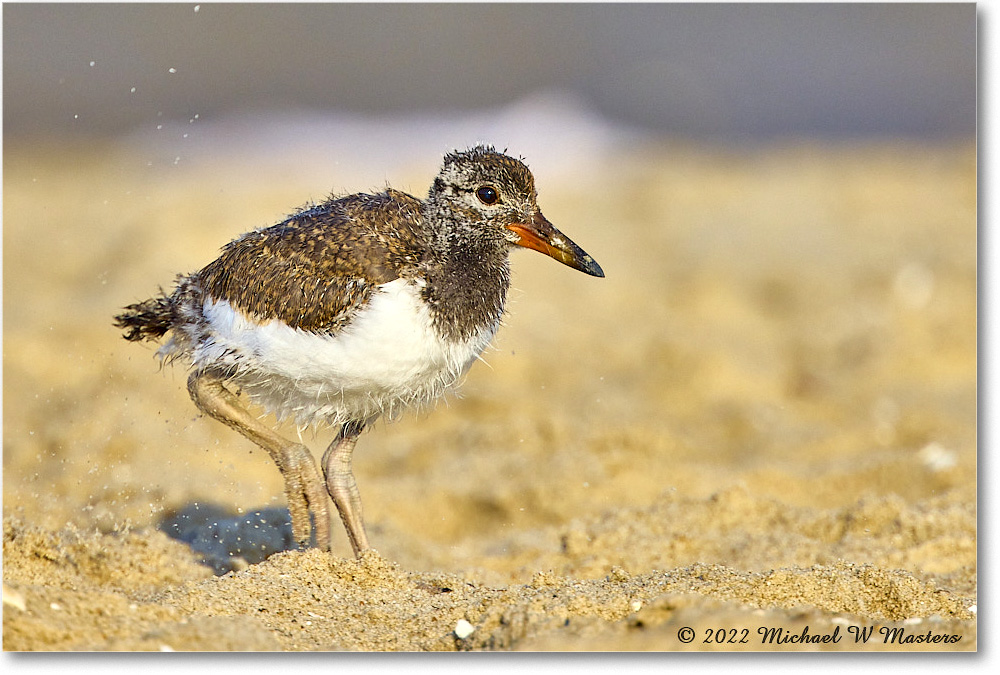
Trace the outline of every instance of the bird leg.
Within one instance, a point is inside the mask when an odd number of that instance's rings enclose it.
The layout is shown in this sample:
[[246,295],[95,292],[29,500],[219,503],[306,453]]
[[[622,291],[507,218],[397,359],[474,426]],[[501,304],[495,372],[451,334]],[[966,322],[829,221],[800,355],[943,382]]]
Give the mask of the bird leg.
[[358,438],[364,427],[363,423],[350,422],[343,425],[337,437],[330,445],[323,456],[322,465],[328,491],[336,506],[346,529],[354,553],[357,557],[364,551],[370,548],[364,524],[360,495],[352,469],[352,454]]
[[285,492],[291,517],[293,535],[300,548],[308,547],[310,540],[310,508],[315,518],[316,545],[325,551],[330,549],[330,530],[328,501],[314,459],[306,446],[289,441],[262,424],[250,414],[234,393],[224,386],[224,378],[210,370],[193,372],[188,380],[188,390],[196,406],[204,413],[234,429],[269,453],[281,472],[285,483]]

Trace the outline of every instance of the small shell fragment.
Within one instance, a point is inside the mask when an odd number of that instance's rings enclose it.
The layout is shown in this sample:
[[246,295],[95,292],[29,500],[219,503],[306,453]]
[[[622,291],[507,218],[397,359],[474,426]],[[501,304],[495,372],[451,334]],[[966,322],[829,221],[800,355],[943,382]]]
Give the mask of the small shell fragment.
[[456,624],[454,631],[454,634],[460,639],[464,639],[470,636],[475,631],[475,627],[471,623],[464,619],[460,619]]

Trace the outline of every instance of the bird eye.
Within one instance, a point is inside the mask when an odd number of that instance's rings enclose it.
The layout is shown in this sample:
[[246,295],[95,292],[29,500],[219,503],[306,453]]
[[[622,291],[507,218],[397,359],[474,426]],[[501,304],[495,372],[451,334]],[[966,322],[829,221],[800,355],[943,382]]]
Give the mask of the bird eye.
[[482,186],[475,192],[480,201],[487,205],[493,205],[498,201],[499,197],[497,190],[490,186]]

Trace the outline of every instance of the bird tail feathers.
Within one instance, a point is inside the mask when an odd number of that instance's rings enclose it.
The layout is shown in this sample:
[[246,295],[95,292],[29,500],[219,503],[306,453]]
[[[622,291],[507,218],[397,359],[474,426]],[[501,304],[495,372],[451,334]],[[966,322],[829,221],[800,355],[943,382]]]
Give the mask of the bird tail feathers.
[[125,307],[123,312],[115,316],[114,326],[125,330],[123,337],[130,341],[155,340],[161,337],[173,327],[175,316],[174,304],[172,298],[162,293],[148,300]]

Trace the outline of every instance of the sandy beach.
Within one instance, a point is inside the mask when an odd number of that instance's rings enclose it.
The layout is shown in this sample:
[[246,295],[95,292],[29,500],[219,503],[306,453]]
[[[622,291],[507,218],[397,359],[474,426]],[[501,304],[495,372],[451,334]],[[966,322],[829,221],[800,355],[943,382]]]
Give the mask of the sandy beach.
[[[187,395],[183,367],[160,367],[153,346],[126,343],[111,323],[115,312],[207,263],[235,235],[276,221],[310,199],[383,187],[344,163],[334,172],[306,157],[278,156],[262,166],[225,153],[192,162],[155,161],[136,143],[5,144],[3,206],[3,649],[8,650],[576,650],[968,651],[977,649],[977,301],[976,150],[973,141],[946,144],[785,142],[740,149],[664,140],[622,145],[584,166],[535,171],[545,216],[598,260],[607,278],[589,278],[530,251],[515,251],[508,314],[494,345],[446,402],[365,431],[353,460],[374,551],[355,561],[336,517],[333,552],[278,550],[287,533],[281,477],[266,453],[196,410]],[[439,155],[385,173],[398,188],[422,195],[438,167]],[[222,521],[244,549],[208,550]],[[334,436],[322,429],[302,436],[318,456]]]

